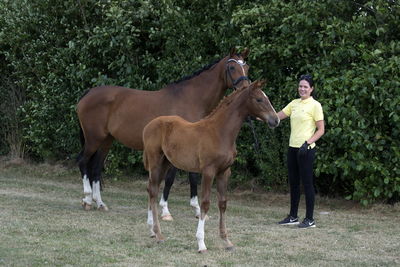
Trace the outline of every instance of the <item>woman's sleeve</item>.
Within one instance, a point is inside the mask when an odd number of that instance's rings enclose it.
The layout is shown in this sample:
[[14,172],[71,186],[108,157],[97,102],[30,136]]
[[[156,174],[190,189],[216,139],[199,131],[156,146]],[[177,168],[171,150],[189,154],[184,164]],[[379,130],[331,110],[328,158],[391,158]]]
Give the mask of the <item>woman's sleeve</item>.
[[289,103],[289,104],[285,106],[282,110],[283,114],[284,112],[286,116],[290,117],[292,108],[291,109],[292,105],[292,102]]
[[317,121],[324,120],[324,116],[322,107],[320,103],[318,102],[317,102],[314,109],[314,120]]

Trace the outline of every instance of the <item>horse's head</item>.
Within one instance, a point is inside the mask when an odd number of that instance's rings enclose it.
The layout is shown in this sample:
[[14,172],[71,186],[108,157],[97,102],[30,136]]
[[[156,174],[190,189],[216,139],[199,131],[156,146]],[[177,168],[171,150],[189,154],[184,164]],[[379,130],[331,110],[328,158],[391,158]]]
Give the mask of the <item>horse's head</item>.
[[226,81],[229,87],[236,89],[241,89],[245,87],[250,85],[250,81],[248,77],[248,73],[249,67],[245,61],[249,53],[249,49],[247,47],[242,53],[237,53],[236,48],[231,48],[230,55],[226,62]]
[[247,101],[249,107],[249,111],[250,115],[254,116],[263,121],[267,122],[270,128],[273,128],[279,125],[280,121],[278,116],[275,110],[269,100],[267,96],[261,89],[264,85],[266,81],[260,81],[258,80],[252,83],[251,83],[247,90],[249,90],[249,97]]

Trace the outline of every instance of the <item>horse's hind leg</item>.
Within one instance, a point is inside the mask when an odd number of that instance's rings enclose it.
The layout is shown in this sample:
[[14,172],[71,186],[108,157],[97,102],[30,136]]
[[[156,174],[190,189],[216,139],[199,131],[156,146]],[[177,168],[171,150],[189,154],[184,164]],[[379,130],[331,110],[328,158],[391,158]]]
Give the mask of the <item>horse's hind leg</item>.
[[200,179],[200,175],[196,173],[189,172],[190,193],[190,204],[195,210],[195,217],[198,218],[199,218],[201,214],[200,207],[198,200],[198,195],[197,188],[198,182]]
[[165,221],[171,221],[174,219],[173,218],[169,211],[168,206],[168,202],[167,202],[170,190],[174,182],[175,176],[176,178],[177,168],[173,167],[171,167],[167,172],[167,173],[165,177],[165,184],[162,196],[160,200],[159,204],[162,208],[161,219]]
[[147,190],[149,195],[149,199],[148,208],[149,206],[148,214],[148,218],[147,222],[151,229],[151,236],[155,236],[158,243],[163,242],[165,239],[161,232],[158,216],[157,204],[156,203],[158,195],[160,184],[165,175],[166,172],[170,166],[170,164],[165,158],[163,155],[156,161],[160,163],[156,166],[149,167],[149,180]]
[[82,205],[85,210],[90,210],[92,205],[92,190],[89,178],[90,174],[89,173],[90,166],[89,162],[91,158],[92,154],[89,153],[85,150],[83,150],[80,155],[78,162],[82,177],[83,186],[84,192],[85,197],[82,200]]
[[92,197],[95,202],[96,202],[98,210],[104,211],[108,211],[108,208],[102,200],[100,191],[101,189],[101,171],[103,166],[102,157],[99,150],[93,155],[92,160],[92,182]]
[[227,232],[225,224],[225,213],[227,205],[226,193],[227,189],[228,177],[229,179],[231,172],[229,167],[227,170],[220,175],[218,175],[216,179],[217,187],[218,205],[220,213],[220,225],[219,223],[220,236],[224,242],[225,248],[228,250],[232,250],[234,247],[232,243],[229,240],[227,236]]
[[108,211],[108,207],[106,205],[102,200],[100,191],[101,189],[101,173],[103,169],[105,159],[112,144],[113,138],[109,135],[103,142],[99,149],[97,151],[92,158],[92,168],[93,182],[92,186],[93,192],[93,200],[96,202],[98,210],[104,211]]

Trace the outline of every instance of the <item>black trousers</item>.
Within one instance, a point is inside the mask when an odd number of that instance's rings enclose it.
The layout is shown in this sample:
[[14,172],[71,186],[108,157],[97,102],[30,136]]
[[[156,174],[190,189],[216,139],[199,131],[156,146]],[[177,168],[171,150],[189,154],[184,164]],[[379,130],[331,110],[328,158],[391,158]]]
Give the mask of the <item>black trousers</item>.
[[298,217],[298,209],[300,198],[300,180],[304,187],[305,198],[306,204],[306,218],[313,220],[313,216],[315,199],[315,192],[313,180],[313,165],[316,151],[315,147],[308,150],[305,156],[298,156],[298,148],[289,147],[288,152],[287,165],[288,163],[288,171],[290,190],[290,215],[294,217]]

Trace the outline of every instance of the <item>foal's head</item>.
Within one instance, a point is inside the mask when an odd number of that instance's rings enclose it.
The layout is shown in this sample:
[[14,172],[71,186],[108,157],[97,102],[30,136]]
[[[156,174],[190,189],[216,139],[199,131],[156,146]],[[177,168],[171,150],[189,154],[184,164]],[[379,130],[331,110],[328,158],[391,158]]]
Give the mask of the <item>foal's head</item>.
[[229,59],[226,62],[226,80],[228,87],[236,89],[241,89],[245,87],[250,85],[250,81],[247,75],[248,75],[249,66],[246,64],[245,60],[249,54],[249,50],[247,47],[242,53],[237,53],[236,48],[231,48]]
[[269,127],[272,128],[278,126],[280,121],[276,112],[269,100],[267,96],[261,89],[265,83],[265,81],[258,81],[258,80],[250,84],[247,90],[249,90],[249,98],[247,99],[247,103],[249,110],[250,115],[254,116],[263,121],[267,122]]

